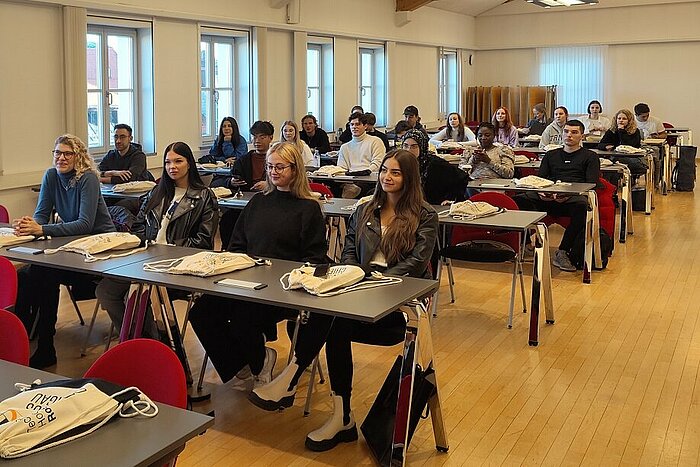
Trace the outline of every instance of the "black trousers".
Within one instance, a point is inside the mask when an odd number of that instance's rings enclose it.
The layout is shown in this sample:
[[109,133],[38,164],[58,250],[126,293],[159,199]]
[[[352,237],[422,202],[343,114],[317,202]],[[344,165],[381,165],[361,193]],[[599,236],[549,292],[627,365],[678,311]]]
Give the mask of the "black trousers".
[[285,308],[207,295],[198,299],[191,309],[189,318],[194,330],[223,382],[229,382],[245,365],[249,365],[253,374],[259,374],[263,367],[265,355],[265,341],[276,340],[276,324],[284,319],[293,318],[298,314],[294,311]]
[[18,269],[18,294],[14,312],[23,322],[29,334],[38,311],[37,332],[40,347],[44,344],[52,344],[57,319],[60,285],[64,284],[72,287],[76,300],[90,299],[95,297],[94,292],[98,278],[87,274],[35,265],[28,265]]
[[405,337],[406,321],[403,313],[397,311],[390,314],[375,323],[368,323],[342,318],[335,318],[324,315],[312,314],[308,322],[300,327],[295,353],[297,363],[302,369],[310,365],[325,343],[328,372],[332,391],[348,400],[351,396],[353,375],[352,342],[383,346],[395,345],[403,341]]
[[588,200],[586,196],[580,195],[572,196],[565,201],[561,202],[546,200],[542,200],[537,193],[531,192],[514,196],[514,199],[521,210],[532,211],[546,211],[549,215],[556,216],[566,216],[571,218],[570,225],[566,228],[559,247],[560,250],[569,251],[573,246],[575,238],[584,230],[588,205]]

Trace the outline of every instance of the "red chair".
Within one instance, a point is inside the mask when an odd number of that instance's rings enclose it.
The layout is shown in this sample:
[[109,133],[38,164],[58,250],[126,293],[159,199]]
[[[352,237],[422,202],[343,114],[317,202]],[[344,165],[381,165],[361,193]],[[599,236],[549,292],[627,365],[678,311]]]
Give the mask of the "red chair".
[[14,266],[7,258],[0,256],[0,308],[8,308],[14,306],[16,301],[18,284],[17,272]]
[[[672,146],[676,146],[678,141],[678,136],[674,135],[675,136],[667,136],[666,140],[669,145]],[[665,129],[675,128],[673,127],[675,126],[671,124],[663,121],[663,125]]]
[[327,185],[321,183],[309,182],[310,190],[319,193],[323,195],[327,198],[333,198],[333,194],[331,190]]
[[[520,283],[523,311],[526,312],[526,303],[521,256],[521,232],[480,229],[455,226],[452,231],[449,245],[441,250],[441,257],[448,258],[447,262],[452,303],[455,301],[453,284],[454,284],[450,259],[479,262],[504,262],[513,261],[514,265],[513,272],[509,313],[508,328],[512,327],[516,282],[516,277],[520,276]],[[504,194],[496,192],[481,192],[471,197],[470,201],[479,201],[486,202],[492,205],[510,210],[518,210],[518,206],[512,198]],[[466,247],[465,242],[475,240],[488,240],[507,245],[508,249],[499,250],[497,254],[490,252],[476,252]]]
[[154,401],[182,408],[187,408],[187,388],[184,370],[180,361],[177,356],[169,347],[158,341],[150,339],[133,339],[119,344],[109,350],[98,358],[87,371],[84,376],[90,378],[100,378],[124,386],[136,386],[145,394]]
[[479,121],[467,121],[465,125],[476,134],[478,127],[480,123]]
[[9,223],[10,221],[9,214],[6,208],[2,205],[0,205],[0,223]]
[[29,364],[29,341],[27,333],[23,324],[19,318],[12,313],[4,309],[0,309],[0,359],[12,362],[26,366]]

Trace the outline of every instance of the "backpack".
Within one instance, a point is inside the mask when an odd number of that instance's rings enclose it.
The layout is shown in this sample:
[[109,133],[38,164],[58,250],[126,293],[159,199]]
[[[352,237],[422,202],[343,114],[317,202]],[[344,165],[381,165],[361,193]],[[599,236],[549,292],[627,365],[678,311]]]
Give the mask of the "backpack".
[[[582,230],[577,236],[571,249],[568,253],[570,259],[572,263],[577,269],[581,270],[583,269],[585,248],[585,230]],[[611,238],[603,228],[600,228],[600,242],[602,257],[602,270],[607,267],[609,257],[612,253],[613,247],[613,242]],[[595,250],[594,253],[594,259],[593,264],[595,264]]]
[[697,147],[691,146],[679,146],[679,157],[673,170],[672,177],[672,184],[674,189],[678,191],[693,191],[696,177],[695,168],[696,170],[695,159],[697,151]]

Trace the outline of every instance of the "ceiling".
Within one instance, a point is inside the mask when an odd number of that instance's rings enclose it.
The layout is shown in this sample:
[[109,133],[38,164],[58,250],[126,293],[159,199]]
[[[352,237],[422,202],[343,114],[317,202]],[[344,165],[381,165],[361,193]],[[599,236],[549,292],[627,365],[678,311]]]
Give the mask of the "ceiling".
[[[490,15],[498,15],[530,13],[540,13],[544,11],[562,11],[563,7],[559,8],[545,9],[528,3],[524,0],[435,0],[426,6],[443,10],[471,16]],[[640,5],[668,4],[671,3],[697,3],[696,1],[680,0],[599,0],[599,4],[590,6],[580,6],[570,7],[571,9],[588,8],[595,8],[624,7]]]

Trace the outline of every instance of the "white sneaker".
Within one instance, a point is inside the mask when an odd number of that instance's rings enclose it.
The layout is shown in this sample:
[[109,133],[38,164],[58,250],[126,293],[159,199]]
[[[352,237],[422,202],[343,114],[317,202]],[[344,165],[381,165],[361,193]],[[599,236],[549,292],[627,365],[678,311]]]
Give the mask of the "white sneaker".
[[272,373],[276,362],[277,354],[276,350],[265,346],[265,351],[266,353],[262,369],[258,375],[254,375],[254,388],[262,386],[271,382],[272,380]]
[[230,387],[235,390],[245,392],[250,392],[253,388],[255,379],[250,369],[249,365],[247,365],[241,369],[232,380]]

